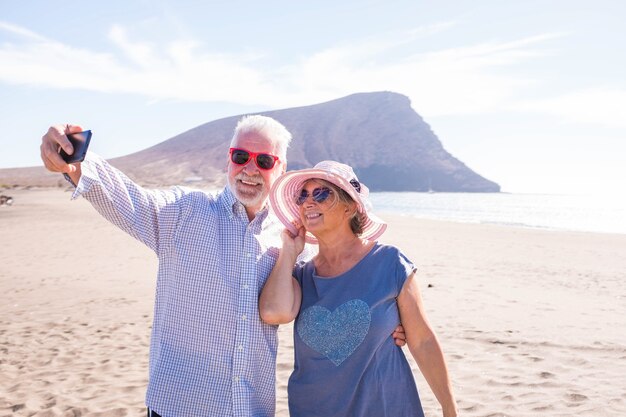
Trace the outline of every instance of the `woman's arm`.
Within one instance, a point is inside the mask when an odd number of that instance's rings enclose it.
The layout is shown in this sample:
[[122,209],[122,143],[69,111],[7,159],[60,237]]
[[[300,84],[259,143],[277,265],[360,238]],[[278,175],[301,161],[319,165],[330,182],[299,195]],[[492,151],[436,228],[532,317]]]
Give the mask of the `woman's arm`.
[[271,273],[262,290],[259,301],[259,310],[261,318],[265,322],[269,324],[284,324],[293,321],[299,312],[301,301],[301,289],[299,284],[293,276],[293,270],[297,257],[304,247],[304,228],[300,227],[298,236],[293,237],[288,230],[284,230],[281,235],[283,242],[283,246],[280,251],[278,259]]
[[397,299],[402,324],[405,330],[408,347],[430,387],[442,407],[443,417],[457,417],[457,409],[451,386],[446,363],[441,348],[434,332],[428,323],[416,278],[414,273],[407,278]]

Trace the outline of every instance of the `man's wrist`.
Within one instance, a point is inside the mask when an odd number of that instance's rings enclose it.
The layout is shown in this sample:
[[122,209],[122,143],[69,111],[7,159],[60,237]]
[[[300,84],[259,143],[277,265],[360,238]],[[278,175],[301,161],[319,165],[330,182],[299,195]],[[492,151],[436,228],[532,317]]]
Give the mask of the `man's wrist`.
[[72,184],[76,189],[77,185],[72,179],[69,174],[65,173],[63,173],[64,178],[71,184]]

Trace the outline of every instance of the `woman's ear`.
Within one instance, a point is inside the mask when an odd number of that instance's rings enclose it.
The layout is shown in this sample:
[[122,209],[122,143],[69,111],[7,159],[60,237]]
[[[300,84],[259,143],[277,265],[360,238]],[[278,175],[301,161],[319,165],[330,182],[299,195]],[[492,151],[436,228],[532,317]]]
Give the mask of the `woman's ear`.
[[352,202],[345,205],[345,212],[349,218],[351,218],[356,215],[357,211],[357,208],[356,203]]

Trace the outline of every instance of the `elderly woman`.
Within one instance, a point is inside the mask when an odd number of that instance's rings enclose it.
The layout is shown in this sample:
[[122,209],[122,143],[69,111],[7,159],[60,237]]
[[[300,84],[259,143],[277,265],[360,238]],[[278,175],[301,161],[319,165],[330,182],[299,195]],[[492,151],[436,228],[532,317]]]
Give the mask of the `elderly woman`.
[[[415,273],[417,268],[397,248],[375,242],[387,226],[369,210],[367,187],[359,182],[351,167],[332,161],[322,161],[312,169],[287,172],[276,181],[270,193],[271,204],[277,216],[288,228],[282,234],[283,246],[279,258],[261,294],[259,306],[262,319],[269,324],[285,324],[297,318],[294,328],[295,364],[288,386],[290,417],[311,416],[423,416],[422,406],[410,367],[402,351],[390,335],[400,321],[404,327],[408,346],[420,369],[441,405],[445,417],[456,417],[457,411],[442,350],[426,318]],[[293,266],[306,242],[319,244],[319,253],[311,261]]]

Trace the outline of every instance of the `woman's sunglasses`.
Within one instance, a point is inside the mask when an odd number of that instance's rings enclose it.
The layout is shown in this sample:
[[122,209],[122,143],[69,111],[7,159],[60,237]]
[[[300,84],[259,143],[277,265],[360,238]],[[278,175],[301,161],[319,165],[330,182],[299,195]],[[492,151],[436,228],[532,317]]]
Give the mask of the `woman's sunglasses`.
[[326,187],[320,187],[312,190],[311,194],[305,189],[301,190],[300,195],[297,197],[296,202],[297,205],[302,205],[307,199],[310,194],[314,202],[318,203],[322,203],[328,199],[333,192],[332,190]]
[[256,153],[248,151],[243,149],[237,148],[230,148],[230,158],[233,163],[239,165],[243,165],[247,164],[250,159],[254,159],[256,164],[259,169],[268,170],[272,169],[279,158],[273,155],[265,153]]

